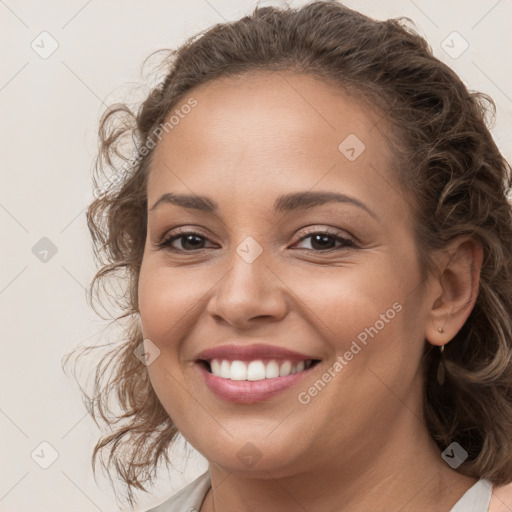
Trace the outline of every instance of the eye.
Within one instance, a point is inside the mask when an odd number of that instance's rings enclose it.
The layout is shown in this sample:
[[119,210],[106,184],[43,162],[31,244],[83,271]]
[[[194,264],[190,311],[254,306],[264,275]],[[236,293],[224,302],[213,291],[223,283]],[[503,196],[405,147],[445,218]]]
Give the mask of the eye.
[[[312,232],[300,238],[299,242],[309,239],[311,239],[311,249],[315,252],[325,252],[325,251],[341,249],[348,247],[355,247],[355,243],[351,240],[342,236],[337,233],[326,230],[324,231],[320,231]],[[337,241],[342,247],[334,247],[334,245]]]
[[[179,233],[167,236],[157,243],[158,248],[162,249],[167,248],[172,251],[179,252],[190,252],[205,249],[204,244],[208,238],[197,232],[191,231],[184,231]],[[300,238],[299,242],[309,239],[311,239],[311,249],[305,248],[316,252],[322,252],[350,247],[355,247],[355,243],[351,240],[342,236],[335,232],[324,230],[309,233]],[[175,242],[178,240],[182,247],[176,247]],[[341,245],[337,247],[332,246],[337,243]]]
[[[191,231],[186,231],[165,237],[156,245],[161,249],[168,248],[171,250],[178,252],[191,252],[191,251],[204,249],[204,241],[208,239],[199,233]],[[182,245],[182,247],[176,247],[173,243],[178,240]]]

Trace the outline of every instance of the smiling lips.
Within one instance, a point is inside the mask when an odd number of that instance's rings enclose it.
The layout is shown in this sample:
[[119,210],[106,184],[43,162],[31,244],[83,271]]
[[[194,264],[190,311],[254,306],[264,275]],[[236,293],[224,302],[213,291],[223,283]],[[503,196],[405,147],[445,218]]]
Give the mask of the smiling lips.
[[309,370],[317,364],[319,360],[303,354],[274,346],[262,345],[241,346],[237,345],[225,345],[201,352],[198,356],[196,362],[208,388],[219,397],[228,401],[242,403],[252,403],[267,399],[299,382]]
[[210,369],[212,374],[219,377],[236,381],[241,381],[245,380],[252,381],[256,381],[281,377],[285,377],[300,372],[308,368],[313,364],[313,360],[301,361],[295,363],[290,360],[280,361],[272,360],[266,363],[262,360],[256,360],[248,362],[237,360],[231,361],[224,359],[212,359],[210,362]]

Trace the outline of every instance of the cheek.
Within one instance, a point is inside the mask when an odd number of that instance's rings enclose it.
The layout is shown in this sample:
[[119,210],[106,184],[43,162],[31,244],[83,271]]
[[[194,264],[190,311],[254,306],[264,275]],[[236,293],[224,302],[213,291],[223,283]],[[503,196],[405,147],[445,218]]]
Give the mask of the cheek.
[[186,270],[171,270],[162,266],[143,262],[139,279],[139,309],[143,328],[144,336],[151,339],[160,340],[164,339],[168,341],[181,335],[183,329],[187,327],[187,319],[199,305],[201,298],[207,290],[201,290],[201,280],[196,274],[191,280],[191,273]]
[[158,347],[158,357],[147,368],[152,386],[159,400],[178,429],[188,432],[191,428],[187,421],[188,415],[187,410],[190,406],[190,393],[195,393],[184,379],[182,365],[180,361],[180,346],[194,328],[195,321],[192,308],[197,308],[199,298],[205,292],[200,290],[195,278],[191,286],[190,273],[172,270],[146,259],[141,266],[138,291],[140,315],[144,338],[148,339]]
[[296,276],[293,290],[306,306],[302,311],[306,322],[313,322],[318,336],[329,344],[332,357],[322,368],[337,382],[331,389],[360,400],[371,401],[386,390],[379,378],[397,390],[407,386],[414,377],[420,360],[423,347],[422,324],[419,320],[421,303],[417,293],[411,293],[419,278],[413,260],[406,261],[383,254],[373,254],[371,264],[347,266],[328,273],[315,272],[315,276]]
[[326,339],[331,339],[335,349],[340,350],[360,333],[377,322],[381,328],[381,315],[389,311],[387,317],[395,319],[398,307],[393,308],[393,304],[402,302],[405,296],[404,289],[399,285],[404,281],[403,276],[393,277],[393,269],[385,255],[374,255],[369,265],[360,262],[336,268],[328,268],[307,272],[296,273],[289,278],[293,280],[293,292],[304,306],[302,310],[304,316],[303,320],[313,322]]

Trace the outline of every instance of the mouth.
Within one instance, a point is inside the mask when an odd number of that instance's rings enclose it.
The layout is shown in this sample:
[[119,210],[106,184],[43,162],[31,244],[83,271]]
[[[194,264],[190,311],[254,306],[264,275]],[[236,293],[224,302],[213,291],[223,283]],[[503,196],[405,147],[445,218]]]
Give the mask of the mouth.
[[233,381],[249,381],[253,382],[267,380],[282,378],[304,372],[317,365],[320,361],[319,359],[293,360],[289,359],[281,360],[273,359],[267,360],[263,359],[249,360],[233,360],[214,358],[207,360],[199,360],[196,362],[200,365],[210,374],[221,379]]
[[303,359],[299,360],[287,359],[254,359],[250,360],[213,358],[205,360],[196,360],[196,365],[207,388],[218,398],[226,402],[238,404],[252,404],[265,401],[296,386],[314,370],[320,361],[319,359]]
[[203,351],[196,356],[195,364],[207,388],[217,397],[224,401],[241,404],[249,404],[266,400],[297,385],[312,372],[321,360],[310,355],[290,350],[280,346],[260,344],[246,345],[234,343],[214,347]]

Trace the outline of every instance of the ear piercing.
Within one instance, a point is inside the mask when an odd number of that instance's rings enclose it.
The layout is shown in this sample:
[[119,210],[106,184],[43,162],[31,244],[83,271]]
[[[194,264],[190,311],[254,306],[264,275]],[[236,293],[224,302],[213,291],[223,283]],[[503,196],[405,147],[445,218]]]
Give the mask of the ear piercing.
[[[445,348],[444,344],[439,347],[439,360],[437,370],[437,382],[439,386],[443,386],[443,385],[445,381],[445,367],[443,359],[443,353]],[[444,328],[442,327],[438,327],[437,331],[440,333],[444,333]]]
[[441,345],[439,350],[440,354],[440,358],[438,363],[437,374],[437,382],[439,386],[443,386],[443,385],[445,381],[445,368],[442,355],[443,355],[444,350],[445,346]]

